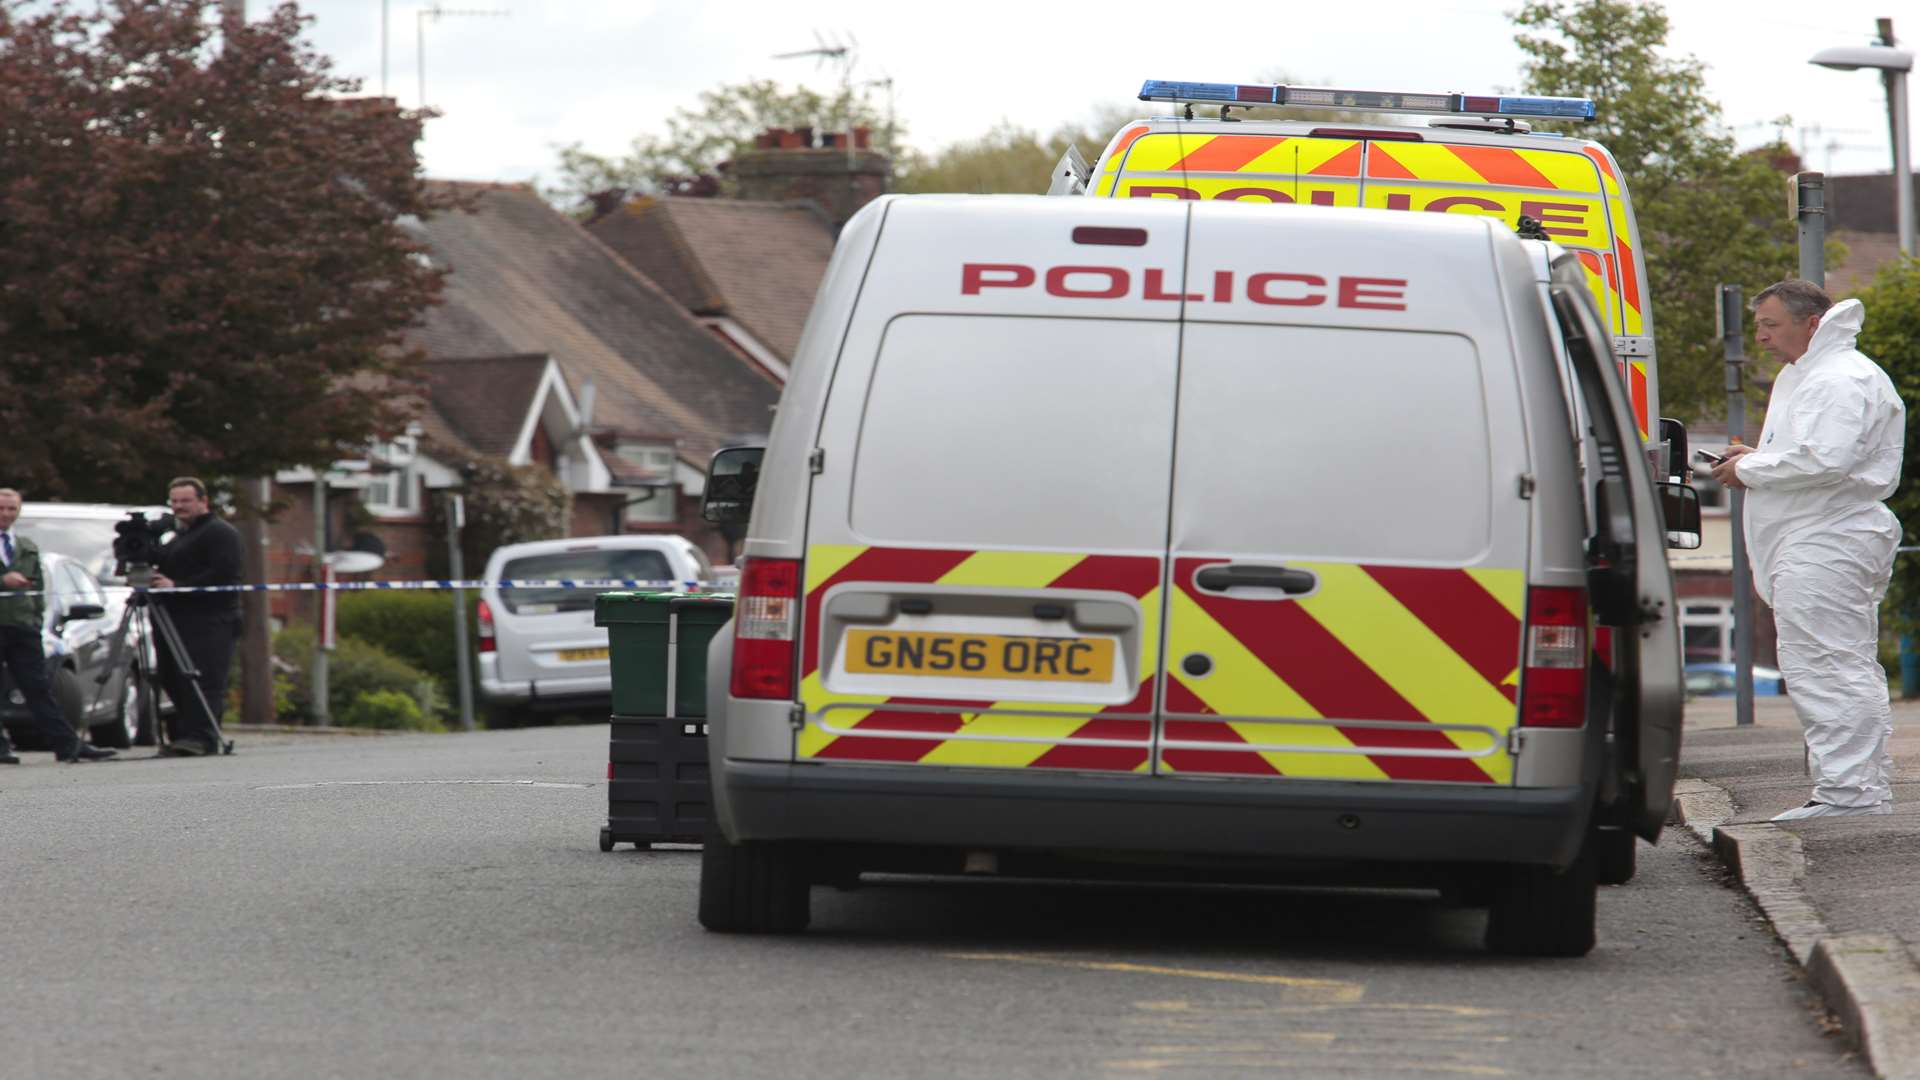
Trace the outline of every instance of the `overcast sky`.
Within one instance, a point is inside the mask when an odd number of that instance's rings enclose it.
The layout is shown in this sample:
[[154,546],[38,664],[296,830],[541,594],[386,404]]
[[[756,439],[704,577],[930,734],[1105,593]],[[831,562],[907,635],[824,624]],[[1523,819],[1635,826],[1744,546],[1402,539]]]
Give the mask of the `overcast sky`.
[[[637,132],[664,132],[664,119],[710,88],[762,77],[830,92],[838,87],[839,71],[812,59],[774,59],[773,54],[814,48],[821,41],[857,42],[856,82],[891,78],[893,106],[911,144],[926,151],[983,133],[1003,118],[1040,131],[1087,118],[1096,105],[1132,101],[1144,78],[1250,82],[1283,70],[1306,82],[1365,89],[1488,92],[1517,86],[1522,59],[1506,14],[1519,0],[1372,0],[1319,4],[975,3],[967,6],[820,0],[800,2],[665,3],[654,0],[446,0],[439,18],[421,18],[434,5],[402,0],[306,0],[312,42],[372,93],[382,89],[381,11],[387,11],[386,87],[408,107],[420,103],[419,29],[424,25],[426,101],[445,114],[430,123],[423,149],[428,173],[439,179],[554,181],[557,146],[578,141],[594,152],[617,155]],[[1772,0],[1673,0],[1670,51],[1705,61],[1708,88],[1743,146],[1773,138],[1776,117],[1793,116],[1786,134],[1812,167],[1840,174],[1890,171],[1886,99],[1876,74],[1818,69],[1805,61],[1819,47],[1870,42],[1876,16],[1893,15],[1901,39],[1920,42],[1920,9],[1890,0],[1826,0],[1818,4]],[[887,90],[872,86],[875,103],[884,106]],[[270,0],[248,0],[257,15]]]

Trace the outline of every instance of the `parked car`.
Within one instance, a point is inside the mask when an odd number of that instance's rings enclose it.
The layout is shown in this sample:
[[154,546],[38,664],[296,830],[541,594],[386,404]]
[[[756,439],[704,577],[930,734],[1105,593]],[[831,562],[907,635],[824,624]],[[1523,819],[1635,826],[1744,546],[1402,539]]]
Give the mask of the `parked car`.
[[[112,638],[118,624],[109,613],[108,596],[80,561],[52,552],[43,552],[43,565],[49,593],[43,629],[43,653],[47,658],[53,694],[69,724],[99,746],[126,748],[137,742],[151,742],[151,732],[142,730],[141,686],[133,676],[134,654],[126,651],[117,667],[111,664]],[[48,750],[56,748],[40,745],[37,732],[27,727],[28,713],[24,695],[5,672],[0,669],[0,721],[22,748]]]
[[[18,532],[38,543],[44,553],[63,556],[78,563],[103,590],[106,619],[99,632],[109,635],[121,623],[130,594],[123,576],[115,574],[115,559],[112,550],[116,525],[132,513],[141,512],[152,518],[171,513],[166,506],[46,502],[26,501],[15,527]],[[137,622],[132,633],[146,654],[149,670],[157,669],[157,652]],[[140,745],[152,745],[152,731],[137,732],[133,740]],[[161,711],[171,711],[171,703],[163,692],[157,691]],[[128,743],[96,738],[101,745],[124,746]]]
[[[594,598],[600,590],[564,588],[503,589],[483,587],[478,608],[479,655],[478,676],[483,699],[496,708],[514,712],[592,711],[605,715],[611,709],[611,672],[607,631],[594,625]],[[711,582],[714,568],[699,547],[678,535],[616,535],[511,544],[497,549],[488,560],[484,580],[627,580],[659,582],[663,588],[684,589],[689,582]]]
[[[1735,664],[1723,662],[1695,662],[1686,665],[1684,671],[1687,696],[1731,696],[1735,694]],[[1755,696],[1776,696],[1786,694],[1785,680],[1777,669],[1755,666],[1752,670]]]

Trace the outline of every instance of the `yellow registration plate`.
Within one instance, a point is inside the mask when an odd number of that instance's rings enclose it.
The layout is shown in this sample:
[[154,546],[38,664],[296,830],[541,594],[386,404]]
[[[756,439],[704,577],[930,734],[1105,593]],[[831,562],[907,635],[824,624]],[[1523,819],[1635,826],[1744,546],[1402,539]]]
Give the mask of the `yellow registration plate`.
[[598,648],[564,649],[558,652],[559,659],[563,661],[584,661],[605,660],[609,658],[609,648],[605,647]]
[[847,634],[846,667],[849,673],[1086,683],[1106,683],[1112,680],[1116,643],[1110,639],[1093,639],[901,631],[851,630]]

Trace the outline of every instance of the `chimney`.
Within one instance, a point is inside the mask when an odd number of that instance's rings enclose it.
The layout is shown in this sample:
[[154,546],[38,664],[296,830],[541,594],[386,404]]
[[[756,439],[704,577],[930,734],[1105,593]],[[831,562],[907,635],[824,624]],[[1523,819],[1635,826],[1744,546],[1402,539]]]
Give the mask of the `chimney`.
[[809,128],[796,132],[773,129],[755,140],[756,149],[740,154],[725,167],[736,183],[740,198],[763,201],[808,201],[819,207],[837,231],[857,210],[889,188],[892,164],[886,156],[867,147],[866,131],[834,134],[820,149],[810,145],[813,133]]

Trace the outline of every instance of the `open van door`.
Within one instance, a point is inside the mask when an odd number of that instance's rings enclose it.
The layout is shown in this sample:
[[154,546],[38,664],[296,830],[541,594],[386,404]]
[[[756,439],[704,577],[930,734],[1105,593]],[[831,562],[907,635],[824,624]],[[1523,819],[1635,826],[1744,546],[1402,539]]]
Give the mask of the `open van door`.
[[1551,298],[1598,453],[1588,480],[1596,484],[1595,523],[1589,591],[1599,623],[1617,628],[1613,661],[1615,758],[1618,821],[1650,841],[1656,840],[1670,808],[1680,746],[1683,696],[1678,616],[1671,570],[1666,558],[1667,536],[1654,481],[1645,464],[1628,393],[1620,381],[1605,331],[1577,269],[1564,260],[1554,271]]

